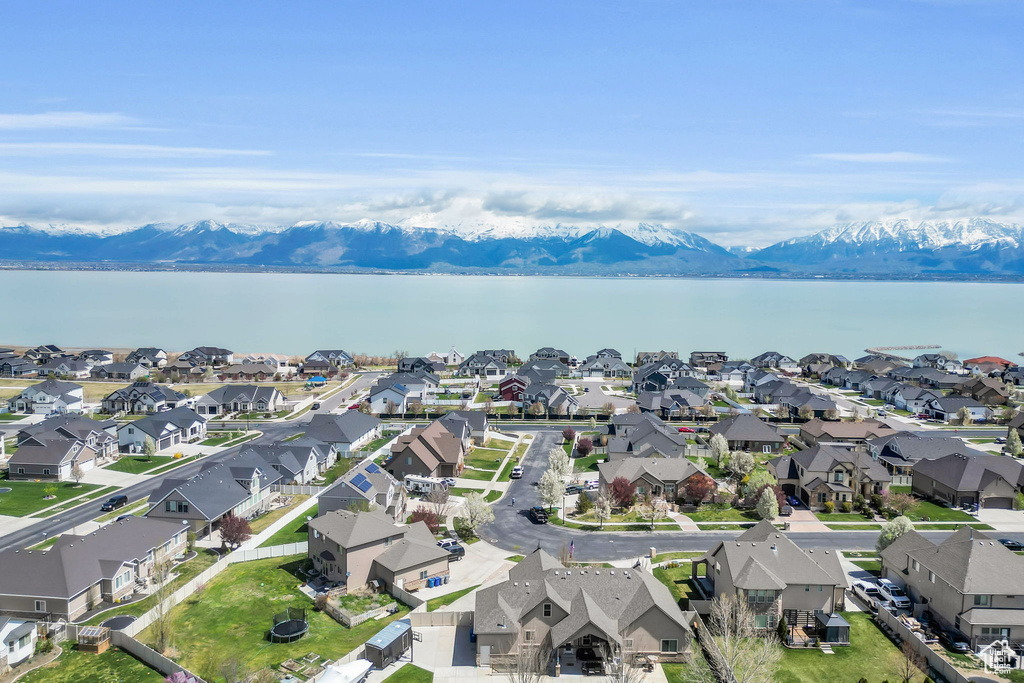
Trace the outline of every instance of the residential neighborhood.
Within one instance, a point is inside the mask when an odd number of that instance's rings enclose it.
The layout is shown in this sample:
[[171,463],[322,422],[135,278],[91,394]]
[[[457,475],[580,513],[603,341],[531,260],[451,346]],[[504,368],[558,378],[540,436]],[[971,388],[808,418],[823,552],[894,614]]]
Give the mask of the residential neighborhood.
[[[37,371],[6,374],[0,525],[0,634],[8,644],[4,666],[20,672],[45,660],[39,645],[77,633],[76,657],[88,657],[93,627],[120,648],[181,667],[200,680],[203,663],[190,651],[162,646],[151,597],[173,590],[171,630],[192,638],[184,620],[203,618],[188,593],[217,595],[224,585],[244,585],[254,598],[289,601],[283,622],[304,622],[288,645],[259,614],[236,627],[242,636],[227,649],[250,658],[263,650],[289,654],[269,666],[280,679],[295,673],[285,661],[312,650],[329,666],[296,665],[316,682],[338,667],[365,661],[373,681],[418,668],[437,681],[509,676],[527,666],[552,679],[581,675],[638,676],[634,680],[685,680],[719,656],[698,638],[703,629],[717,634],[725,608],[788,670],[810,653],[859,652],[867,680],[884,679],[875,651],[901,657],[910,642],[920,675],[960,683],[988,665],[1019,671],[1024,657],[1024,619],[1011,586],[1024,552],[1024,426],[1017,367],[924,354],[906,358],[765,352],[748,360],[720,352],[642,351],[626,359],[612,347],[576,356],[554,345],[521,354],[504,348],[373,359],[336,349],[295,356],[200,347],[179,353],[153,346],[129,351],[69,350],[49,344],[4,356],[5,368],[31,364]],[[314,622],[347,635],[319,646],[311,636]],[[419,637],[431,647],[407,647]]]

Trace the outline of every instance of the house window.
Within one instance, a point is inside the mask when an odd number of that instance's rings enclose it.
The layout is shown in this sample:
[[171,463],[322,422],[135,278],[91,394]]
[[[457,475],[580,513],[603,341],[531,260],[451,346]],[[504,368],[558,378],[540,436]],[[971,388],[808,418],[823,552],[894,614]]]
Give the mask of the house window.
[[678,641],[674,639],[661,639],[660,651],[663,653],[678,653]]
[[974,606],[989,606],[991,601],[991,595],[975,595],[973,602]]
[[18,474],[24,474],[25,472],[24,468],[20,467],[18,469]]
[[843,481],[844,472],[842,470],[838,470],[833,473],[833,481],[839,483]]
[[48,468],[44,468],[43,470],[43,474],[46,475],[50,475],[50,469]]
[[114,581],[114,589],[117,590],[130,583],[131,579],[131,574],[130,570],[126,570],[126,571],[116,577]]
[[133,427],[129,427],[128,429],[128,433],[130,434],[134,434],[134,429]]
[[552,614],[552,607],[551,603],[543,603],[543,617],[550,617]]
[[919,571],[919,562],[915,559],[913,560],[912,561],[912,569],[915,571]]
[[771,446],[769,445],[763,445],[763,453],[771,453]]
[[524,630],[524,641],[529,643],[535,641],[535,634],[536,636],[535,630]]
[[623,640],[623,649],[627,651],[631,651],[634,646],[634,639],[628,638]]
[[185,502],[169,500],[165,502],[165,512],[189,513],[189,504]]
[[754,617],[755,627],[758,628],[768,628],[768,614],[759,614]]
[[412,458],[411,456],[407,456],[406,461],[407,461],[407,465],[412,465]]
[[935,582],[935,576],[934,572],[930,571],[928,573],[928,580],[933,583]]
[[422,581],[423,580],[427,579],[428,575],[428,571],[423,569],[420,573],[419,577]]
[[827,494],[825,493],[818,493],[817,496],[817,502],[819,503],[823,503],[827,501]]
[[46,601],[42,600],[34,600],[34,610],[37,612],[46,612]]
[[385,547],[390,547],[393,543],[393,537],[389,537],[385,539]]

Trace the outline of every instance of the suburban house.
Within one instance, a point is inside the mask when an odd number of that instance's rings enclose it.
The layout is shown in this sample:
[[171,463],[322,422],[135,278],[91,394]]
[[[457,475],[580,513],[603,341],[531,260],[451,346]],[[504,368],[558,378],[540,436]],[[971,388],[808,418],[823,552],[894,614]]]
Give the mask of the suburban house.
[[50,479],[58,481],[66,481],[74,478],[74,468],[78,466],[83,473],[117,454],[116,424],[112,421],[99,422],[79,415],[60,415],[26,427],[19,431],[17,439],[18,449],[10,456],[8,476],[13,480]]
[[468,447],[471,441],[483,446],[490,437],[490,424],[486,414],[480,411],[450,411],[437,420],[452,433],[460,436],[465,435],[464,440]]
[[973,422],[986,421],[992,416],[992,411],[972,397],[951,394],[930,400],[926,403],[924,411],[936,419],[947,421],[958,419],[958,414],[961,409],[967,409]]
[[932,390],[924,388],[912,386],[900,383],[896,388],[895,386],[886,399],[898,409],[908,411],[916,414],[924,411],[929,400],[941,397],[941,391]]
[[195,360],[181,360],[179,359],[164,366],[163,371],[168,377],[183,382],[202,381],[207,373],[207,367]]
[[632,376],[632,370],[621,358],[610,356],[603,356],[595,355],[587,358],[581,366],[580,371],[583,378],[623,378]]
[[167,353],[162,349],[154,347],[140,347],[126,356],[126,362],[137,363],[150,368],[160,368],[166,365],[168,361]]
[[569,364],[571,357],[566,351],[552,347],[542,347],[529,356],[529,361],[538,360],[554,360],[566,365]]
[[606,452],[608,461],[639,458],[679,458],[685,454],[687,449],[687,440],[686,435],[667,425],[660,419],[651,413],[614,415],[610,426]]
[[731,450],[755,451],[766,453],[778,452],[786,441],[786,437],[773,427],[753,415],[741,415],[727,418],[713,425],[709,429],[712,435],[719,434],[725,437]]
[[853,502],[859,495],[865,498],[887,491],[891,482],[891,476],[885,466],[860,449],[848,448],[823,444],[772,459],[767,464],[769,470],[777,479],[784,493],[798,498],[812,509],[821,509],[830,501],[837,509],[844,502]]
[[349,509],[353,506],[365,503],[387,515],[393,522],[397,523],[405,519],[407,512],[407,501],[406,490],[402,483],[385,471],[375,463],[367,462],[351,469],[343,475],[328,489],[322,493],[319,499],[319,516],[335,510]]
[[1017,459],[1005,456],[978,454],[953,453],[939,458],[918,460],[913,466],[912,490],[915,495],[940,501],[954,507],[977,504],[985,508],[1012,509],[1017,493],[1024,490],[1024,466]]
[[684,379],[692,381],[690,385],[676,385],[680,388],[686,388],[698,393],[697,384],[703,386],[709,390],[704,384],[692,377],[693,371],[692,367],[677,358],[666,358],[658,361],[652,361],[636,368],[632,376],[631,389],[635,394],[644,391],[658,391],[663,390]]
[[84,391],[82,385],[53,379],[49,379],[29,387],[13,398],[8,401],[9,411],[13,413],[23,413],[47,415],[54,413],[84,413]]
[[968,447],[960,438],[941,434],[933,435],[928,433],[912,432],[897,432],[888,436],[869,440],[865,446],[872,457],[886,467],[892,477],[892,486],[912,486],[913,467],[919,460],[940,458],[955,453],[967,455],[982,455],[982,452]]
[[775,629],[781,616],[790,628],[817,629],[816,614],[831,615],[844,611],[847,580],[837,552],[829,550],[803,550],[769,521],[762,521],[734,539],[722,541],[702,556],[691,560],[693,581],[704,601],[699,602],[698,611],[705,609],[710,600],[721,595],[737,595],[754,612],[756,625],[761,628]]
[[305,361],[300,370],[300,374],[306,378],[318,376],[326,378],[338,373],[338,368],[328,361]]
[[481,353],[477,353],[465,359],[459,366],[457,373],[460,376],[473,376],[491,378],[499,378],[505,375],[508,367],[506,362]]
[[578,400],[561,386],[550,384],[532,383],[523,390],[522,400],[523,406],[531,406],[537,403],[541,404],[548,415],[573,415],[578,411],[579,405]]
[[509,349],[484,349],[475,353],[484,355],[500,361],[506,364],[514,364],[518,362],[518,359],[514,351]]
[[799,370],[799,364],[792,358],[776,351],[770,351],[758,355],[751,359],[751,364],[758,368],[775,368],[782,371],[795,372]]
[[[320,453],[316,447],[308,442],[302,444],[292,441],[263,445],[247,445],[242,448],[241,454],[254,453],[270,464],[281,477],[279,483],[286,485],[309,485],[322,471],[321,464],[327,464],[328,455]],[[327,453],[332,450],[330,446],[326,446]]]
[[317,570],[329,581],[341,582],[349,592],[369,586],[390,589],[394,586],[407,591],[414,591],[425,586],[428,579],[448,576],[449,552],[438,546],[434,537],[423,521],[408,525],[395,525],[392,519],[381,512],[354,512],[346,510],[333,510],[308,522],[308,556]]
[[972,358],[963,360],[964,368],[974,374],[986,375],[1001,372],[1015,365],[1012,361],[999,357],[987,356]]
[[458,477],[462,470],[466,448],[462,439],[450,431],[439,421],[435,421],[425,426],[413,428],[410,432],[399,436],[391,447],[391,454],[385,465],[388,472],[400,480],[409,475],[437,477]]
[[11,357],[0,360],[0,376],[7,377],[22,377],[27,375],[36,374],[38,367],[35,362],[24,358]]
[[649,363],[672,359],[679,359],[678,352],[660,350],[662,351],[641,351],[637,352],[634,365],[638,367],[645,365]]
[[840,368],[846,368],[852,365],[851,361],[844,356],[818,352],[806,355],[798,361],[799,366],[805,369],[812,365],[828,365]]
[[974,651],[997,640],[1007,640],[1019,653],[1024,641],[1024,557],[1017,555],[981,531],[962,525],[958,530],[937,544],[915,531],[906,532],[881,552],[881,576],[905,587],[910,598],[916,603],[924,604],[941,626],[963,633]]
[[378,380],[370,392],[368,398],[373,413],[406,412],[412,403],[431,403],[440,388],[440,379],[436,375],[420,370],[410,372],[396,373]]
[[190,408],[182,406],[162,412],[150,414],[137,420],[124,423],[117,428],[118,442],[120,451],[128,453],[143,453],[147,440],[151,440],[158,452],[183,443],[190,443],[205,438],[207,431],[207,420]]
[[268,381],[272,380],[281,373],[280,369],[274,366],[263,363],[241,363],[230,365],[229,367],[220,369],[217,373],[221,379],[231,381]]
[[538,646],[549,648],[556,663],[556,673],[578,672],[579,648],[585,648],[600,658],[619,658],[630,661],[637,657],[652,656],[667,662],[689,660],[693,653],[694,625],[700,622],[694,613],[682,611],[665,585],[643,569],[567,568],[540,547],[509,570],[507,580],[478,590],[475,596],[472,630],[477,640],[476,656],[478,665],[489,665],[494,672],[516,670],[516,659]]
[[24,355],[25,358],[34,361],[44,363],[54,358],[65,357],[69,355],[63,351],[59,346],[48,344],[32,348],[26,351]]
[[520,366],[517,370],[517,374],[521,375],[525,375],[532,372],[538,373],[555,378],[567,378],[573,375],[573,370],[567,365],[557,360],[552,360],[536,359],[528,361]]
[[194,361],[200,364],[216,366],[225,365],[231,365],[234,361],[234,353],[230,350],[218,347],[208,346],[200,346],[180,354],[177,360]]
[[69,534],[60,535],[53,546],[46,550],[7,550],[0,553],[0,564],[5,568],[0,574],[0,614],[52,621],[78,619],[89,610],[105,606],[133,597],[139,583],[148,581],[158,563],[183,555],[186,549],[188,529],[179,523],[129,516],[84,536]]
[[275,369],[276,374],[284,376],[295,374],[296,368],[289,364],[289,357],[283,354],[270,353],[247,354],[240,362],[244,365],[264,365]]
[[958,374],[963,372],[964,364],[960,360],[936,353],[927,353],[919,355],[913,359],[913,366],[932,368],[945,372],[953,374]]
[[425,357],[408,357],[398,360],[397,371],[400,373],[410,373],[420,371],[425,373],[436,374],[445,371],[446,364],[442,361],[433,361]]
[[974,377],[963,382],[954,387],[954,391],[961,395],[968,396],[986,405],[1005,405],[1009,399],[1009,393],[1003,380],[992,377]]
[[336,367],[346,367],[354,364],[354,358],[348,353],[343,350],[336,349],[334,350],[317,350],[308,355],[305,359],[305,363],[316,362],[327,362]]
[[37,626],[36,622],[0,616],[0,674],[7,673],[11,668],[32,657],[35,653],[37,641]]
[[445,366],[456,366],[465,360],[465,355],[459,352],[453,345],[448,352],[432,352],[426,357],[433,362],[440,362]]
[[869,419],[858,422],[828,421],[815,418],[801,425],[800,430],[800,438],[808,447],[827,443],[862,444],[870,440],[894,434],[896,430],[881,422],[873,419]]
[[689,390],[671,388],[661,391],[644,391],[637,396],[636,403],[642,412],[647,412],[655,414],[662,418],[694,416],[699,409],[709,404],[709,400]]
[[315,414],[306,429],[305,436],[334,446],[339,457],[349,457],[369,442],[381,437],[383,425],[382,421],[375,417],[356,410],[348,410],[340,415],[325,413]]
[[1008,426],[1007,436],[1009,436],[1009,430],[1016,430],[1019,436],[1024,440],[1024,411],[1018,411],[1009,421]]
[[900,366],[885,373],[879,373],[901,382],[910,383],[925,388],[944,390],[952,389],[963,381],[963,376],[951,374],[932,368],[915,368]]
[[250,519],[268,511],[272,495],[272,486],[281,482],[282,476],[259,455],[251,451],[238,454],[223,462],[208,465],[191,479],[165,478],[149,497],[150,507],[146,514],[147,518],[174,520],[180,529],[184,520],[188,522],[186,528],[201,537],[216,530],[224,516],[229,515]]
[[499,395],[503,401],[521,402],[522,398],[523,392],[532,380],[528,377],[520,374],[510,374],[503,378],[499,384]]
[[286,408],[285,397],[280,390],[271,386],[245,385],[218,387],[198,399],[195,405],[196,411],[201,415],[218,415],[236,412],[244,412],[272,413]]
[[41,377],[56,377],[74,379],[85,379],[89,377],[92,366],[88,361],[66,358],[55,358],[48,361],[37,367],[37,374]]
[[685,498],[684,490],[689,479],[695,475],[710,476],[688,459],[681,457],[665,458],[667,457],[649,458],[632,457],[598,464],[600,491],[608,492],[614,479],[623,477],[636,486],[636,492],[639,497],[662,498],[670,502]]
[[101,402],[101,409],[108,414],[123,413],[153,413],[172,409],[181,406],[187,406],[194,402],[192,398],[167,386],[158,384],[147,380],[139,380],[128,386],[114,391],[105,397]]
[[133,381],[145,377],[149,375],[150,369],[138,363],[126,362],[119,362],[93,367],[89,375],[95,379],[111,379]]
[[726,352],[708,351],[695,351],[690,353],[689,364],[694,367],[705,367],[709,365],[723,363],[729,360]]

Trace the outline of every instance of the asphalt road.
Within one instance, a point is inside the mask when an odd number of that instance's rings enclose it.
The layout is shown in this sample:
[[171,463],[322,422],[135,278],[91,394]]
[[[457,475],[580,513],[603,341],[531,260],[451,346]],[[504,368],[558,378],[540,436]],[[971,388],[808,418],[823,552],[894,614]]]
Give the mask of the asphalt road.
[[[281,440],[303,430],[315,414],[322,413],[346,404],[352,394],[371,385],[379,373],[367,373],[362,375],[348,388],[336,395],[323,401],[319,411],[308,411],[299,418],[288,422],[250,423],[250,427],[264,433],[258,438],[214,455],[207,456],[200,461],[182,466],[162,475],[155,476],[144,482],[127,487],[118,492],[129,497],[129,505],[148,496],[167,478],[187,478],[193,476],[209,464],[223,462],[239,452],[243,447],[256,444],[266,444]],[[93,500],[49,518],[42,519],[37,523],[6,535],[0,538],[0,550],[11,548],[22,548],[34,545],[52,536],[73,530],[75,526],[92,520],[101,514],[99,509],[103,500]],[[223,425],[237,427],[245,423],[228,423]]]
[[[651,547],[655,547],[658,553],[676,551],[704,551],[713,547],[717,542],[734,538],[743,531],[659,532],[638,531],[622,532],[582,531],[549,524],[534,524],[525,512],[531,507],[542,504],[536,484],[547,467],[547,452],[562,442],[560,430],[549,428],[538,432],[523,461],[524,475],[522,479],[512,481],[505,497],[494,507],[495,521],[480,528],[480,537],[512,554],[528,554],[539,545],[557,557],[562,547],[575,542],[574,559],[581,561],[602,561],[635,558],[648,555]],[[802,547],[809,549],[849,550],[873,550],[878,531],[843,531],[831,530],[826,532],[790,532],[790,537]],[[939,541],[952,532],[921,532],[932,541]],[[1009,537],[1024,542],[1024,533],[998,533],[999,538]]]

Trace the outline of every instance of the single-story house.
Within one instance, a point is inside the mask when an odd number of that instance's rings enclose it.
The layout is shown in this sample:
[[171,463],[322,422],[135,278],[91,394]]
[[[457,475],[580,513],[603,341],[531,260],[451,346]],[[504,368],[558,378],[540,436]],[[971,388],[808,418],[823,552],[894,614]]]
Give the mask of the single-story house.
[[234,385],[216,388],[197,400],[195,406],[196,412],[202,415],[218,415],[236,412],[247,412],[272,413],[286,408],[284,394],[275,387],[269,386],[247,385]]
[[1012,509],[1017,492],[1024,491],[1024,466],[1015,458],[994,455],[953,453],[939,458],[918,460],[913,466],[912,490],[915,495],[940,501],[955,507],[973,504],[988,508]]
[[121,413],[155,413],[193,404],[194,399],[165,385],[161,385],[147,380],[140,380],[126,387],[113,391],[101,401],[101,409],[108,414]]
[[723,420],[713,425],[709,429],[712,435],[719,434],[725,437],[731,450],[755,451],[766,453],[779,452],[787,438],[775,428],[753,415],[745,415],[741,414]]
[[357,410],[348,410],[340,415],[319,413],[314,415],[305,431],[306,436],[322,442],[332,444],[336,449],[339,457],[349,457],[367,443],[381,437],[383,425],[382,421],[374,416],[365,414]]
[[158,452],[183,443],[190,443],[205,438],[207,431],[207,420],[188,407],[179,407],[173,409],[148,415],[138,420],[126,422],[117,428],[119,449],[123,452],[132,453],[140,453],[144,451],[146,441],[151,440]]
[[862,444],[871,439],[883,437],[896,433],[896,430],[877,420],[869,419],[858,422],[828,421],[815,418],[801,425],[800,430],[800,439],[809,446],[813,446],[823,443],[833,443]]
[[607,492],[616,478],[623,477],[636,486],[637,496],[642,497],[662,498],[670,502],[685,498],[685,488],[691,477],[697,476],[710,477],[694,463],[684,457],[662,458],[628,458],[598,464],[600,490]]
[[112,379],[134,381],[149,375],[150,369],[140,363],[124,362],[102,365],[92,368],[91,376],[96,379]]

